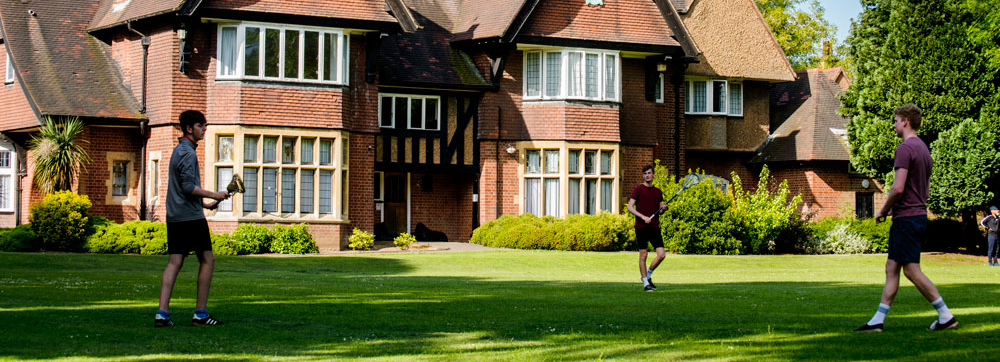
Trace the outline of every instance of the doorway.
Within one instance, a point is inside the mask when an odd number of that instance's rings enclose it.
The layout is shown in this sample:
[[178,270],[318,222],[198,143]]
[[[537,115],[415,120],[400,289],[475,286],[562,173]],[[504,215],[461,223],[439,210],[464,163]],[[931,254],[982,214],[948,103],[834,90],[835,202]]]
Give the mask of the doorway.
[[382,213],[383,217],[382,221],[385,225],[387,231],[391,234],[397,235],[405,232],[409,232],[409,222],[408,187],[409,179],[408,174],[388,173],[384,173],[383,180],[383,190]]

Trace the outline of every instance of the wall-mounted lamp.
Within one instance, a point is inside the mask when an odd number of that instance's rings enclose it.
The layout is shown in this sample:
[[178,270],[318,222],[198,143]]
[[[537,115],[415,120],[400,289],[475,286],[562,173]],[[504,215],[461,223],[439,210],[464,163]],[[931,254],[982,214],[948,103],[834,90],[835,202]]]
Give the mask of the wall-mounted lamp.
[[870,183],[868,179],[863,179],[861,182],[861,186],[866,189],[869,188],[870,184]]
[[178,38],[182,40],[186,39],[187,33],[186,29],[182,28],[181,28],[177,30],[177,34]]
[[664,63],[657,63],[656,68],[658,72],[663,72],[667,70],[667,65]]
[[35,17],[37,16],[37,13],[32,9],[28,9],[28,11],[27,11],[30,16]]
[[514,146],[513,144],[508,143],[506,148],[505,151],[509,154],[513,154],[518,151],[517,150]]

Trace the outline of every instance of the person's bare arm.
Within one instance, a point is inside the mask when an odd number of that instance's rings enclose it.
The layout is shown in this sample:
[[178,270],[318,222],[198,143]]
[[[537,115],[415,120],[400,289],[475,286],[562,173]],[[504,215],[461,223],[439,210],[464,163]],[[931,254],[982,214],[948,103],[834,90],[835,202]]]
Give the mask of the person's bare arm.
[[216,200],[206,204],[203,200],[203,207],[209,209],[214,209],[218,207],[219,202],[223,201],[231,196],[228,192],[222,191],[215,192],[206,190],[196,185],[191,194],[198,197],[203,198],[208,198]]
[[904,168],[897,168],[895,172],[893,184],[889,191],[886,202],[885,203],[879,212],[876,217],[876,222],[879,223],[884,222],[894,204],[901,198],[904,188],[905,188],[906,178],[908,174],[908,169]]

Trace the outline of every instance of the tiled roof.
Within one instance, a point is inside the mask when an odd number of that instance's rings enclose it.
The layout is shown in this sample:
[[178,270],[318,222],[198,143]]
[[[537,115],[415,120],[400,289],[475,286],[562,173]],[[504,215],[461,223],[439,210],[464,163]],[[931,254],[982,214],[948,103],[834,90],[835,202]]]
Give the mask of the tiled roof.
[[770,109],[775,121],[781,122],[755,158],[754,162],[806,161],[825,160],[845,161],[850,159],[844,132],[849,120],[835,113],[841,104],[836,96],[844,90],[835,81],[843,72],[840,68],[823,70],[813,69],[797,72],[798,77],[796,81],[774,85],[770,92]]
[[489,85],[477,69],[469,56],[463,51],[453,48],[450,43],[451,33],[429,17],[435,18],[444,23],[449,18],[443,12],[423,14],[421,12],[424,7],[418,7],[422,10],[411,10],[418,23],[422,28],[414,33],[396,35],[385,39],[380,47],[379,76],[380,84],[385,86],[418,84],[460,87],[476,87]]
[[153,16],[176,11],[185,3],[185,0],[133,0],[127,1],[101,0],[97,13],[92,22],[89,28],[96,29],[105,28],[131,20]]
[[[86,30],[101,4],[99,0],[52,0],[27,2],[23,1],[7,0],[0,5],[0,17],[7,37],[6,42],[29,97],[42,115],[72,115],[86,117],[137,119],[146,118],[139,112],[140,104],[125,86],[120,74],[109,55],[109,46],[87,34]],[[29,8],[35,15],[28,15]]]
[[[453,41],[502,37],[523,7],[532,0],[514,0],[501,3],[494,0],[460,0],[446,1],[438,2],[446,11],[454,11],[454,22],[450,29],[453,34]],[[451,10],[447,10],[447,7],[455,7]],[[418,7],[423,12],[424,7]]]

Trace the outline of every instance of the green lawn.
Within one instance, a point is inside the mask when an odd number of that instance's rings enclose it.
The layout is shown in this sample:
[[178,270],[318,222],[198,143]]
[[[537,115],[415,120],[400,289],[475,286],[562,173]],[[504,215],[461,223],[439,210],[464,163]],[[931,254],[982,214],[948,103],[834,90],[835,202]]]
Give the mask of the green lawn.
[[[883,276],[884,255],[852,256],[669,256],[654,276],[659,292],[641,292],[635,253],[498,251],[487,252],[299,257],[219,257],[209,310],[228,325],[196,328],[185,324],[160,330],[151,327],[165,256],[0,253],[0,359],[149,360],[318,360],[363,358],[405,360],[590,360],[602,359],[837,360],[996,360],[1000,355],[1000,268],[988,268],[983,257],[924,255],[924,271],[934,280],[961,324],[958,330],[934,333],[924,331],[937,314],[908,281],[904,282],[882,334],[854,334],[849,331],[867,320],[877,307]],[[192,313],[197,259],[189,258],[176,287],[172,310],[175,321],[186,322]]]

